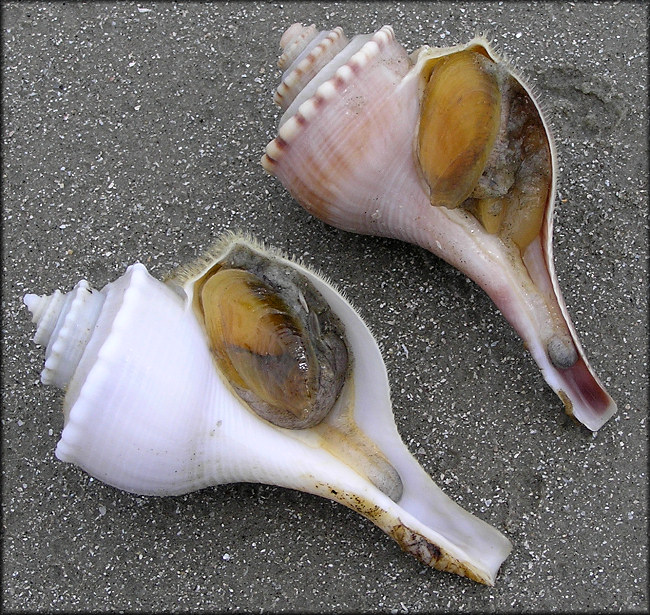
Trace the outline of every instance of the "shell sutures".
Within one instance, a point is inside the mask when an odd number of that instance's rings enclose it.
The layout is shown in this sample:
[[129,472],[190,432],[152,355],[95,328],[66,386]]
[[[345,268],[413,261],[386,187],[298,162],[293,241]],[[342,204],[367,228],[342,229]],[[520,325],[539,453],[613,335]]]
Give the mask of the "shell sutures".
[[98,291],[82,280],[66,295],[57,290],[49,296],[26,295],[24,300],[37,326],[34,342],[47,347],[42,382],[64,389],[64,427],[55,452],[58,459],[76,464],[92,476],[114,487],[142,495],[177,495],[229,482],[259,482],[301,490],[340,502],[368,518],[423,563],[491,585],[512,544],[500,532],[458,506],[439,489],[402,443],[393,418],[387,374],[378,346],[360,316],[332,286],[310,270],[244,237],[228,235],[196,263],[179,269],[163,283],[150,276],[143,264],[130,265],[123,276]]
[[550,130],[530,88],[482,36],[466,44],[445,48],[424,46],[409,55],[396,38],[390,26],[348,39],[340,28],[322,32],[294,23],[280,39],[284,52],[278,62],[284,72],[274,98],[284,111],[279,123],[278,136],[268,144],[262,163],[306,210],[327,223],[348,231],[401,239],[424,247],[465,273],[485,290],[523,340],[546,380],[563,402],[567,413],[595,432],[616,412],[616,405],[589,365],[562,296],[554,268],[552,250],[553,215],[557,169],[556,154]]

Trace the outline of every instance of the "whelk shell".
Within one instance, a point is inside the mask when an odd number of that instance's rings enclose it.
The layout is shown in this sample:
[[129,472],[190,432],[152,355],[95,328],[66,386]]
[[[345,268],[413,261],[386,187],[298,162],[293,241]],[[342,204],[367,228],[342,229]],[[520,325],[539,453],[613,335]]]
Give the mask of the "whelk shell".
[[[280,181],[306,210],[326,222],[347,231],[397,238],[422,246],[464,272],[484,289],[524,341],[548,383],[562,400],[567,413],[595,432],[616,412],[616,406],[588,363],[560,291],[552,259],[552,237],[556,171],[556,156],[551,134],[531,90],[482,37],[450,48],[422,47],[409,56],[389,26],[347,41],[339,28],[326,34],[295,24],[283,35],[282,44],[289,53],[282,63],[285,70],[275,98],[284,110],[277,137],[268,144],[261,164]],[[332,45],[338,51],[332,58]]]
[[450,500],[432,481],[401,441],[393,418],[387,374],[377,344],[359,315],[331,285],[311,271],[245,238],[227,235],[206,257],[177,271],[164,283],[152,278],[142,264],[131,265],[123,276],[97,292],[83,280],[67,295],[57,291],[48,296],[26,295],[24,300],[37,324],[35,342],[47,346],[42,382],[65,389],[64,428],[55,453],[59,459],[76,464],[96,478],[121,489],[140,494],[173,495],[236,481],[267,483],[300,490],[335,500],[367,517],[423,563],[491,585],[512,545],[503,535]]

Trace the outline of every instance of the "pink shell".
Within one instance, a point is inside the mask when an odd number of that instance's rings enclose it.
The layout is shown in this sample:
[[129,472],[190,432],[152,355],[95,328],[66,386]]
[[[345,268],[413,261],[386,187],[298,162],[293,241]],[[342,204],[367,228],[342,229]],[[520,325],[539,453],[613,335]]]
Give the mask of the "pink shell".
[[[472,215],[460,208],[452,210],[431,205],[426,184],[421,175],[415,151],[422,83],[419,74],[426,59],[477,46],[497,63],[503,63],[484,38],[477,38],[467,44],[445,49],[423,47],[410,57],[395,38],[392,28],[384,26],[334,68],[326,66],[295,99],[281,120],[278,136],[268,145],[261,164],[280,181],[306,210],[329,224],[349,231],[398,238],[426,248],[467,274],[486,291],[520,335],[540,367],[546,380],[562,399],[568,412],[595,432],[616,412],[616,406],[590,367],[568,313],[554,271],[552,255],[552,230],[555,188],[555,171],[542,229],[517,263],[497,235],[489,235]],[[549,357],[551,344],[557,342],[569,351],[572,342],[578,358],[570,367],[561,368]],[[540,113],[548,138],[555,170],[555,153],[550,132]],[[533,99],[532,90],[510,71]]]
[[295,59],[309,42],[318,34],[314,23],[306,28],[299,23],[295,23],[286,30],[281,38],[280,45],[283,49],[283,53],[278,60],[278,65],[280,69],[285,70]]
[[274,96],[274,102],[286,110],[299,92],[303,90],[309,81],[347,45],[348,41],[343,32],[342,28],[338,27],[330,32],[325,32],[310,39],[309,43],[304,45],[286,70]]

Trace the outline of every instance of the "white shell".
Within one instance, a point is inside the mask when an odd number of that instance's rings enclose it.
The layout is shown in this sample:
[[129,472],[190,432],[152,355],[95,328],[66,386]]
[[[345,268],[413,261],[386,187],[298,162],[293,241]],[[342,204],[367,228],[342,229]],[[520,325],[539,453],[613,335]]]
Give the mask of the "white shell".
[[[151,277],[142,263],[130,266],[121,278],[94,292],[82,280],[68,296],[56,292],[49,297],[25,296],[25,301],[38,325],[36,340],[48,348],[43,380],[67,389],[64,404],[65,425],[55,453],[59,459],[76,464],[95,477],[118,488],[139,494],[174,495],[234,481],[260,482],[297,489],[339,501],[366,516],[424,563],[490,584],[512,547],[504,535],[456,505],[434,484],[401,441],[392,416],[389,386],[383,361],[373,336],[354,309],[333,287],[312,272],[269,251],[264,254],[299,270],[319,291],[345,326],[348,344],[354,358],[352,375],[330,416],[315,428],[290,430],[274,426],[254,413],[237,397],[217,369],[207,345],[206,336],[191,307],[194,280],[236,244],[241,241],[261,253],[262,248],[240,238],[229,238],[208,258],[163,283]],[[360,431],[358,438],[378,448],[402,477],[403,493],[396,503],[367,478],[353,459],[331,453],[337,433],[337,418],[348,412]]]
[[398,238],[422,246],[464,272],[485,290],[520,335],[542,371],[545,379],[561,398],[568,413],[595,432],[616,412],[616,405],[590,367],[562,297],[553,266],[552,236],[556,170],[556,156],[551,134],[529,88],[512,70],[508,71],[535,104],[548,139],[552,166],[552,178],[541,231],[520,257],[507,248],[497,235],[488,234],[475,217],[463,210],[432,205],[415,152],[425,65],[432,59],[475,47],[497,65],[505,65],[486,40],[479,36],[465,45],[440,49],[424,46],[409,56],[388,25],[371,35],[356,37],[296,94],[279,121],[278,136],[268,144],[261,164],[270,173],[278,177],[295,199],[309,212],[328,223],[348,231]]

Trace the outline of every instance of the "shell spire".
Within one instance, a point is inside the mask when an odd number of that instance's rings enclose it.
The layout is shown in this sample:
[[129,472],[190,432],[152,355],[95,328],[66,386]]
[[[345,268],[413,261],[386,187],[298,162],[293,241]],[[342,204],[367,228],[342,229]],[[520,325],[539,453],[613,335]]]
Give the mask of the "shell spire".
[[24,303],[32,314],[32,320],[38,325],[34,338],[36,344],[46,346],[46,361],[40,378],[44,384],[53,385],[59,388],[66,388],[79,362],[92,333],[102,307],[104,297],[98,291],[91,289],[87,281],[81,279],[70,293],[64,295],[58,290],[48,296],[40,296],[28,293],[24,298]]
[[283,51],[282,55],[278,58],[278,67],[285,71],[289,65],[293,62],[309,43],[317,34],[315,23],[305,27],[300,23],[295,23],[283,33],[280,41],[280,45]]
[[[342,28],[338,27],[331,31],[320,33],[311,38],[299,38],[300,43],[291,46],[293,52],[288,55],[285,53],[281,59],[282,67],[286,69],[274,96],[274,101],[285,111],[296,97],[316,74],[338,54],[349,43],[344,34]],[[290,28],[285,34],[292,32]]]

